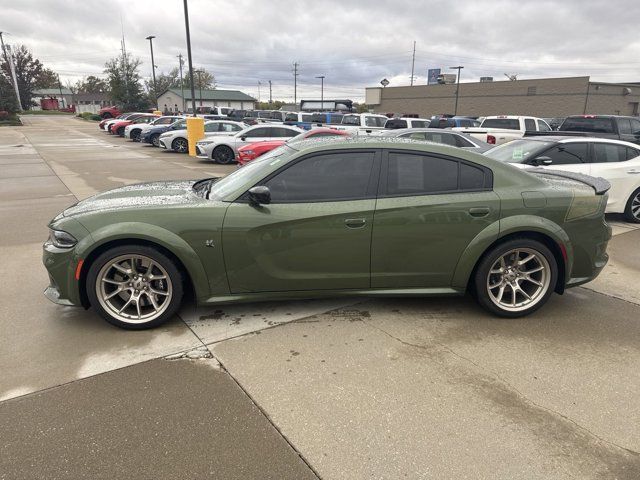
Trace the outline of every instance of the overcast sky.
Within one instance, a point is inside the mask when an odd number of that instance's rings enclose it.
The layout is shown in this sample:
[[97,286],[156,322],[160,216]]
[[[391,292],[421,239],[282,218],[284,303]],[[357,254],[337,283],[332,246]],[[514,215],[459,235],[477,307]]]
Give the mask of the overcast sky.
[[[487,1],[349,0],[296,1],[292,0],[189,0],[193,62],[215,73],[219,88],[238,88],[257,97],[259,81],[261,100],[268,100],[268,80],[273,81],[273,99],[293,100],[293,62],[300,62],[298,99],[319,97],[320,81],[314,77],[325,74],[325,98],[363,99],[366,86],[377,86],[382,78],[388,78],[391,86],[409,85],[413,44],[416,40],[415,83],[426,84],[426,69],[464,65],[461,81],[478,81],[480,76],[493,76],[496,80],[505,79],[504,73],[517,74],[520,79],[544,77],[590,75],[593,80],[617,82],[640,81],[640,0]],[[182,0],[0,0],[0,30],[9,33],[4,38],[7,43],[24,44],[48,67],[58,72],[63,81],[101,74],[106,60],[118,55],[123,26],[128,51],[142,60],[142,76],[150,77],[149,35],[155,35],[154,48],[157,71],[167,71],[178,64],[177,54],[187,54]]]

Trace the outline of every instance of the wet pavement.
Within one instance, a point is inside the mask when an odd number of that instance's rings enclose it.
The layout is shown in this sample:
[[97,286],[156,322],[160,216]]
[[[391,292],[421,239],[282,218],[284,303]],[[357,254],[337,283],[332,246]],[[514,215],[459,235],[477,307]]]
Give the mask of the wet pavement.
[[[0,478],[130,478],[195,478],[350,478],[640,478],[640,401],[640,279],[639,228],[611,215],[615,236],[610,244],[611,262],[596,281],[553,298],[547,306],[526,319],[504,320],[488,316],[469,299],[349,299],[269,303],[199,308],[187,303],[176,318],[158,330],[138,332],[122,331],[104,322],[92,311],[53,305],[41,295],[48,278],[41,262],[41,245],[47,234],[46,222],[66,206],[98,191],[140,181],[225,175],[235,169],[107,136],[91,123],[68,117],[27,116],[24,128],[0,128],[0,255],[4,288],[0,290],[0,405]],[[187,353],[196,360],[166,360]]]

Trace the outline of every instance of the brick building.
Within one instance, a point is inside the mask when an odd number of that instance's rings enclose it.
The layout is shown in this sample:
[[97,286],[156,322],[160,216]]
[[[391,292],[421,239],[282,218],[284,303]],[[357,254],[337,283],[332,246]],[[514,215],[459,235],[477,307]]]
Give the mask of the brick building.
[[[562,117],[567,115],[588,113],[601,114],[639,115],[640,83],[633,84],[592,82],[589,77],[568,77],[509,81],[463,83],[459,84],[458,115],[483,116],[504,114],[519,115],[530,115],[540,117]],[[436,114],[454,113],[457,86],[453,84],[437,84],[399,87],[380,87],[366,88],[365,102],[369,108],[377,113],[417,114],[423,118]]]

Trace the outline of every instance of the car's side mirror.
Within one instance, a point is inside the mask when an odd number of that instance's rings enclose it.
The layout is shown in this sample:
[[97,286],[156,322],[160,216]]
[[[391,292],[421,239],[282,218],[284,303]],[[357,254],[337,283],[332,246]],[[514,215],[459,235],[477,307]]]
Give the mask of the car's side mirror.
[[550,157],[546,156],[541,156],[533,159],[533,164],[538,166],[541,165],[550,165],[554,162],[553,161]]
[[247,137],[245,136],[241,136],[240,139],[241,141],[245,141]]
[[271,196],[269,188],[265,186],[255,186],[248,190],[249,200],[250,204],[254,206],[269,204],[271,203]]

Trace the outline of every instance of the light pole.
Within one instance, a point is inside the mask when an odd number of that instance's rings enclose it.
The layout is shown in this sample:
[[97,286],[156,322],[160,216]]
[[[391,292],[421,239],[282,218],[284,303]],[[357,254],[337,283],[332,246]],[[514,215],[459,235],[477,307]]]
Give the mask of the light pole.
[[153,49],[153,39],[157,37],[151,35],[145,38],[149,40],[150,46],[151,58],[152,68],[153,90],[153,96],[155,100],[156,108],[157,109],[159,108],[158,104],[156,78],[155,73],[155,69]]
[[186,33],[187,49],[188,61],[190,80],[190,88],[191,92],[193,116],[196,117],[195,89],[194,82],[193,69],[191,48],[190,33],[189,21],[188,12],[188,0],[183,0],[184,9],[185,25]]
[[450,67],[450,69],[456,69],[458,72],[457,76],[456,97],[455,103],[454,116],[457,115],[458,102],[459,94],[460,73],[461,69],[465,68],[463,66],[457,66],[453,67]]
[[324,109],[324,96],[323,92],[324,88],[324,80],[325,76],[323,75],[322,75],[314,77],[321,79],[321,109],[319,110],[323,111]]

